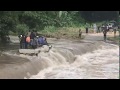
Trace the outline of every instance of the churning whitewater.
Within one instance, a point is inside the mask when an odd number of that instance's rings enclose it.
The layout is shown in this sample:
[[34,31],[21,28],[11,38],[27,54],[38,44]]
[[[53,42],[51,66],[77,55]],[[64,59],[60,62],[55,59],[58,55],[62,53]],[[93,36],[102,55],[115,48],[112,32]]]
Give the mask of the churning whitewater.
[[[54,52],[51,50],[48,56],[50,57],[47,57],[45,56],[41,58],[47,61],[46,62],[49,64],[49,67],[42,70],[36,75],[32,75],[29,79],[118,79],[119,77],[119,47],[117,45],[109,44],[104,44],[106,45],[102,45],[101,49],[95,50],[91,52],[83,54],[84,55],[74,55],[74,62],[72,63],[68,63],[66,59],[63,56],[56,52]],[[24,77],[25,79],[27,78],[25,77]],[[47,54],[42,54],[45,55]]]

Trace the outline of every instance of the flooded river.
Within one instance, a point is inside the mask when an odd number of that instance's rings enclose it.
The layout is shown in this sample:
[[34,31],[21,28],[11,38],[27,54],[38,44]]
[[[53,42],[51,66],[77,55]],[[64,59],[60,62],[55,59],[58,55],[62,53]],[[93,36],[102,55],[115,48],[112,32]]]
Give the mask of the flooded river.
[[[110,43],[106,43],[102,41],[102,37],[91,36],[87,36],[85,40],[79,41],[81,40],[76,40],[56,39],[48,39],[48,41],[53,47],[50,51],[46,53],[42,52],[38,56],[31,56],[19,55],[18,51],[19,45],[18,41],[17,40],[10,44],[9,46],[5,45],[1,46],[0,59],[0,78],[9,79],[11,78],[16,79],[16,78],[21,79],[23,78],[28,79],[91,79],[96,78],[101,79],[111,79],[115,78],[115,79],[119,78],[119,49],[118,45],[115,45]],[[94,41],[93,38],[96,38]]]

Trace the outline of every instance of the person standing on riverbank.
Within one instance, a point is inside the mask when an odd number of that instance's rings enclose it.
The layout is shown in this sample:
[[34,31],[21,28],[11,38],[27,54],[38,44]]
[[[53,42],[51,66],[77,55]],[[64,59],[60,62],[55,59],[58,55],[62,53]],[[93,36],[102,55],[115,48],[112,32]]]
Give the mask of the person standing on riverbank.
[[94,33],[96,33],[97,29],[97,25],[95,24],[93,25]]
[[100,26],[98,26],[97,29],[97,33],[100,33]]
[[116,29],[114,29],[114,39],[116,36]]
[[88,27],[86,27],[86,34],[88,34]]
[[82,32],[80,28],[79,30],[79,38],[81,38],[82,34]]

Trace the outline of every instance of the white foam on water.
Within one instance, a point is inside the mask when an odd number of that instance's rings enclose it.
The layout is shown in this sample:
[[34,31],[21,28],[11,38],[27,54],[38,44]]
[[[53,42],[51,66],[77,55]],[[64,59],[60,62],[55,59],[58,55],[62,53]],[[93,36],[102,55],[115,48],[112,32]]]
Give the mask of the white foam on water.
[[[102,49],[96,50],[90,53],[87,53],[80,56],[81,55],[77,55],[75,56],[76,58],[75,62],[71,64],[64,64],[66,60],[63,60],[64,62],[63,61],[62,65],[58,65],[58,63],[54,63],[48,68],[42,70],[36,75],[31,76],[30,79],[118,79],[119,77],[119,50],[118,46],[108,44],[110,45],[103,46]],[[56,52],[55,53],[51,52],[52,56],[50,58],[53,63],[55,59],[55,62],[58,62],[58,56],[59,58],[61,60],[64,58],[59,57]],[[56,55],[57,55],[57,57],[55,57]]]

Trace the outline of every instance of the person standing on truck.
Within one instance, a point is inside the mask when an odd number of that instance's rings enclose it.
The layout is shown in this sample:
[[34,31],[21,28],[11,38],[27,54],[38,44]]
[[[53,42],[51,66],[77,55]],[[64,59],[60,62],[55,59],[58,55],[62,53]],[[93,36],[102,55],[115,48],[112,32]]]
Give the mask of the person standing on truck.
[[30,36],[28,34],[26,37],[26,48],[30,47]]
[[21,45],[21,49],[26,49],[26,38],[24,34],[23,34],[21,38],[21,42],[20,40]]
[[32,47],[33,49],[34,39],[36,37],[33,31],[32,31],[30,35],[30,44]]

